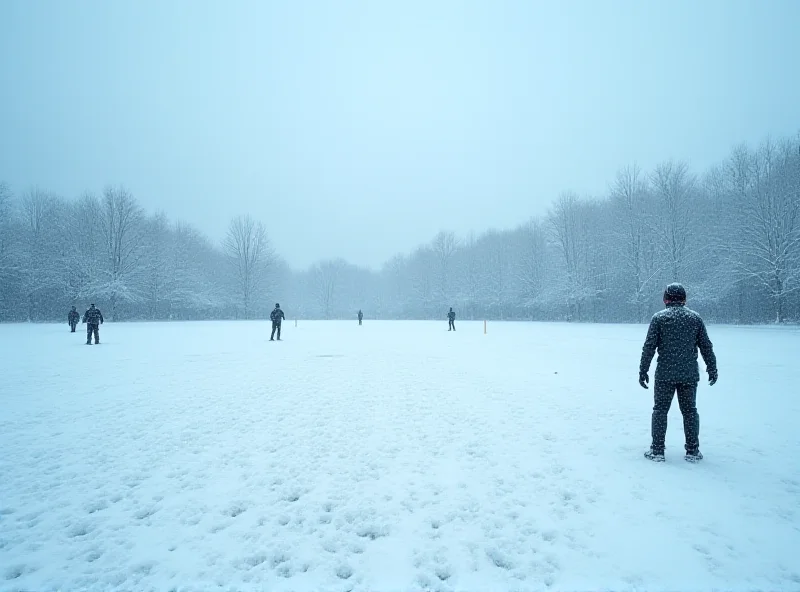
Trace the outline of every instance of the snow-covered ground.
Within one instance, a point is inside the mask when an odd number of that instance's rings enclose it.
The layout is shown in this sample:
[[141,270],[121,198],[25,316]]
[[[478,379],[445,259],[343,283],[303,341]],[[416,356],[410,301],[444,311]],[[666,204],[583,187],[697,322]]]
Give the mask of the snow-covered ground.
[[85,333],[70,334],[66,325],[0,325],[0,590],[277,590],[316,591],[473,590],[799,590],[800,576],[800,331],[794,329],[709,327],[719,359],[720,382],[711,389],[702,381],[698,397],[704,462],[693,466],[682,460],[683,427],[676,401],[670,415],[666,464],[652,464],[641,456],[649,444],[651,395],[636,384],[644,326],[491,323],[485,336],[482,323],[458,322],[458,332],[448,334],[446,322],[285,323],[283,343],[268,343],[268,322],[103,324],[100,347],[83,345]]

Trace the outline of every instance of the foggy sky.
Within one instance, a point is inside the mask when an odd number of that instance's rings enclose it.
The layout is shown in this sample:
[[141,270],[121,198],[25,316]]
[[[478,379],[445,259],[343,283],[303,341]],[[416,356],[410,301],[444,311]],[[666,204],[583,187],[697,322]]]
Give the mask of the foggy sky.
[[126,186],[150,213],[162,209],[170,218],[191,222],[218,242],[232,216],[247,212],[266,223],[276,248],[293,266],[304,267],[321,258],[341,256],[355,263],[377,267],[396,252],[406,252],[444,228],[460,233],[513,226],[545,211],[561,190],[603,195],[618,167],[636,160],[646,171],[667,157],[686,159],[697,172],[724,158],[735,143],[796,132],[800,124],[800,84],[796,66],[800,51],[800,3],[794,0],[677,2],[605,1],[578,2],[490,1],[316,2],[155,0],[133,2],[6,0],[0,2],[0,177],[20,193],[34,185],[70,197],[111,184]]

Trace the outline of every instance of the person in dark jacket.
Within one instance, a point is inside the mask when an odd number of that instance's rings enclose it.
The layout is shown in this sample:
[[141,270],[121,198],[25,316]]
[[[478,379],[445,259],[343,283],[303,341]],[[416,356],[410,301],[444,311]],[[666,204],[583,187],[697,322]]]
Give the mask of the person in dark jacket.
[[94,335],[95,344],[99,344],[99,325],[103,323],[104,321],[101,311],[95,307],[95,304],[91,304],[89,309],[85,313],[83,319],[83,323],[87,324],[87,340],[86,345],[92,345],[92,336]]
[[363,317],[363,313],[360,309],[358,312],[358,319],[359,325],[362,325]]
[[657,462],[663,462],[667,427],[667,419],[673,397],[676,391],[683,418],[685,438],[685,460],[695,463],[703,458],[699,448],[699,417],[696,407],[696,393],[699,380],[698,349],[702,355],[708,373],[710,385],[714,385],[718,378],[717,362],[713,347],[702,318],[695,312],[685,307],[686,291],[682,285],[674,283],[667,286],[664,295],[665,309],[655,314],[651,320],[642,353],[639,371],[639,384],[647,390],[649,381],[648,373],[653,356],[658,352],[657,366],[655,375],[654,404],[651,427],[652,433],[652,445],[644,457]]
[[449,331],[455,331],[455,327],[454,323],[456,315],[451,306],[448,314],[449,326],[448,332]]
[[285,317],[284,312],[280,308],[279,303],[276,303],[275,308],[272,312],[270,316],[272,323],[272,332],[271,336],[270,341],[274,341],[276,332],[277,330],[277,339],[281,341],[281,324]]
[[68,324],[70,325],[72,333],[75,333],[77,325],[80,321],[80,315],[77,311],[75,306],[72,307],[68,314]]

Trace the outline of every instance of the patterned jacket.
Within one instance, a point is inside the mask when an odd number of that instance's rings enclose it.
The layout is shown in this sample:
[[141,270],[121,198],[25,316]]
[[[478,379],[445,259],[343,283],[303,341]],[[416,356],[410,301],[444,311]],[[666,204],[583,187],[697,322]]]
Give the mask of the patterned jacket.
[[83,323],[86,323],[90,325],[97,325],[102,324],[104,320],[101,311],[97,308],[88,308],[83,318]]
[[640,373],[648,372],[653,356],[658,352],[657,366],[655,380],[676,383],[699,383],[698,348],[702,356],[708,372],[713,373],[717,371],[717,361],[703,320],[697,313],[680,304],[671,304],[665,309],[655,314],[652,318],[643,348],[640,365]]

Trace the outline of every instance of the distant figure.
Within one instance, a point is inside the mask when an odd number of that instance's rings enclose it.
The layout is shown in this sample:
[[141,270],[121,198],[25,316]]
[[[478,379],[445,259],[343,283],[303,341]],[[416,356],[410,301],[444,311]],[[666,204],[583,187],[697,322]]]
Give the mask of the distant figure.
[[449,326],[449,327],[448,331],[456,331],[454,323],[456,315],[451,306],[448,314]]
[[675,391],[678,393],[678,401],[683,418],[685,437],[685,461],[697,462],[703,458],[699,448],[699,417],[696,407],[696,396],[699,374],[697,350],[701,352],[709,378],[709,384],[713,386],[718,380],[716,357],[703,320],[697,313],[685,307],[686,293],[682,285],[674,283],[666,287],[663,299],[667,308],[653,315],[643,348],[639,373],[639,384],[646,389],[649,381],[648,370],[657,350],[658,358],[655,376],[654,405],[651,424],[652,444],[644,457],[656,462],[664,462],[665,442],[668,414]]
[[72,306],[72,307],[68,314],[68,324],[70,325],[72,333],[75,333],[77,325],[80,321],[80,315],[76,309],[76,306]]
[[281,324],[285,317],[284,312],[280,308],[279,303],[276,303],[275,308],[272,312],[270,316],[272,323],[272,332],[271,336],[270,341],[274,341],[276,332],[277,330],[277,339],[281,341]]
[[363,317],[363,313],[360,309],[358,312],[358,319],[359,325],[362,325]]
[[94,335],[95,344],[99,344],[99,325],[103,323],[104,321],[101,311],[95,307],[95,304],[91,304],[89,309],[86,312],[83,318],[83,323],[87,323],[87,340],[86,345],[92,345],[92,335]]

